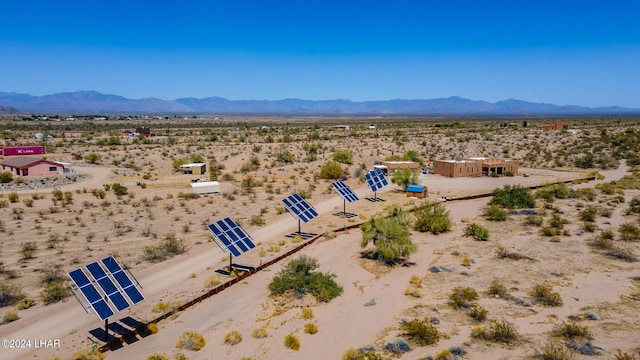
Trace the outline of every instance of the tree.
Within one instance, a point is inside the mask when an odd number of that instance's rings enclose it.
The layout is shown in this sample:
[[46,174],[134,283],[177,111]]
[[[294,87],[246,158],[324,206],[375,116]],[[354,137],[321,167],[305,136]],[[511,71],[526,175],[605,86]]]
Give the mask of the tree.
[[424,166],[424,162],[420,156],[419,152],[415,150],[408,150],[410,151],[406,151],[402,157],[402,160],[409,161],[417,162],[418,163],[422,166]]
[[319,266],[316,259],[301,254],[301,256],[287,263],[284,268],[279,271],[268,286],[272,295],[278,295],[283,294],[288,291],[295,291],[297,296],[303,296],[308,292],[312,294],[318,301],[327,302],[341,294],[344,289],[334,281],[335,274],[325,274],[315,271]]
[[508,209],[521,208],[531,208],[535,207],[535,200],[529,188],[524,188],[518,185],[510,186],[512,185],[506,185],[501,189],[495,189],[492,193],[493,196],[488,205],[498,205]]
[[376,250],[368,254],[373,258],[387,264],[391,264],[395,263],[401,258],[407,258],[413,253],[417,252],[417,247],[412,241],[406,225],[402,223],[402,217],[374,217],[361,225],[362,234],[361,247],[366,248],[371,242],[376,246]]
[[321,178],[326,179],[338,179],[343,174],[343,170],[342,167],[338,162],[332,160],[327,162],[321,167],[320,176]]
[[414,184],[418,183],[418,174],[410,170],[405,168],[406,169],[401,169],[394,172],[391,177],[391,181],[395,184],[401,186],[405,191],[409,184]]
[[92,164],[98,164],[101,159],[101,155],[96,153],[90,153],[84,156],[84,160]]

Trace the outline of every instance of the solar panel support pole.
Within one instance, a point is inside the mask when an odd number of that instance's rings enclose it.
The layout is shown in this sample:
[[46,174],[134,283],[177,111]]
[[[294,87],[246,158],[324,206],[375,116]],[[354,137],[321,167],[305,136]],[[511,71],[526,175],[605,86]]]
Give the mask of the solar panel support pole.
[[229,257],[229,276],[231,276],[232,270],[232,258],[233,256],[230,252]]
[[345,218],[346,216],[346,199],[343,199],[343,211]]
[[108,323],[108,319],[109,318],[105,319],[105,342],[108,342],[109,340]]
[[301,237],[302,236],[301,233],[301,221],[302,220],[298,219],[298,233]]

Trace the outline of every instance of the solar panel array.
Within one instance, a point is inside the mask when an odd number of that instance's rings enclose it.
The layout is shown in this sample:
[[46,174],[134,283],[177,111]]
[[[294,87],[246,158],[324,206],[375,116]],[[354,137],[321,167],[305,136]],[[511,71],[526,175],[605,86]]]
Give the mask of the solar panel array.
[[368,171],[365,175],[365,179],[368,185],[372,192],[375,192],[381,188],[388,185],[388,181],[381,169],[376,168],[376,169]]
[[284,199],[282,201],[284,205],[294,217],[305,222],[305,223],[318,216],[318,212],[304,199],[300,195],[296,193],[291,195]]
[[357,196],[345,183],[341,181],[338,181],[333,183],[332,182],[332,186],[338,193],[343,199],[349,202],[353,202],[359,200]]
[[[75,284],[91,307],[102,321],[115,314],[112,307],[108,303],[107,298],[118,312],[130,307],[130,303],[135,304],[143,300],[143,296],[122,268],[112,255],[100,261],[104,264],[104,267],[97,261],[84,266],[91,277],[89,277],[81,267],[68,273],[69,276]],[[97,283],[102,292],[97,289],[93,282]],[[129,299],[125,298],[125,293]]]
[[255,248],[255,245],[249,235],[234,221],[228,217],[207,226],[218,241],[218,245],[227,250],[233,255],[237,257],[251,249]]

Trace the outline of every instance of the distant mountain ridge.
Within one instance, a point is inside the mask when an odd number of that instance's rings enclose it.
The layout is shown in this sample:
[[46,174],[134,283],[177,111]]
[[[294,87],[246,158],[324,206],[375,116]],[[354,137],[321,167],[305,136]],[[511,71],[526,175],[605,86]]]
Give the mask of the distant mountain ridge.
[[265,114],[278,115],[427,115],[440,116],[453,115],[468,116],[513,115],[528,116],[557,115],[619,115],[640,114],[640,109],[628,108],[616,106],[602,107],[589,107],[535,103],[513,99],[504,100],[493,103],[479,100],[472,100],[454,96],[446,98],[428,99],[399,99],[356,102],[344,99],[326,100],[285,99],[279,100],[231,100],[219,97],[195,98],[182,98],[174,100],[166,100],[155,98],[129,99],[122,96],[101,93],[94,91],[77,91],[38,96],[24,94],[0,92],[0,106],[15,108],[21,111],[41,113],[96,114]]

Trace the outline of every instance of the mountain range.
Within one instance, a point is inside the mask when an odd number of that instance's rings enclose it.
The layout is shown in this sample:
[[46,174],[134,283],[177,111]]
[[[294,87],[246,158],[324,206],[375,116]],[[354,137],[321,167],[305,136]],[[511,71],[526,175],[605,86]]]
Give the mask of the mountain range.
[[166,100],[155,98],[131,99],[118,95],[104,94],[93,91],[77,91],[38,96],[15,93],[0,92],[0,107],[17,111],[34,113],[91,114],[247,114],[292,115],[422,115],[445,116],[449,115],[466,116],[506,116],[510,115],[529,116],[561,115],[568,116],[591,115],[623,115],[640,114],[640,109],[628,108],[616,106],[600,107],[588,107],[527,102],[522,100],[510,99],[493,103],[479,100],[471,100],[455,96],[451,97],[424,100],[420,99],[399,99],[357,102],[343,99],[329,100],[305,100],[296,98],[277,100],[231,100],[219,97],[195,98],[181,98],[173,100]]

